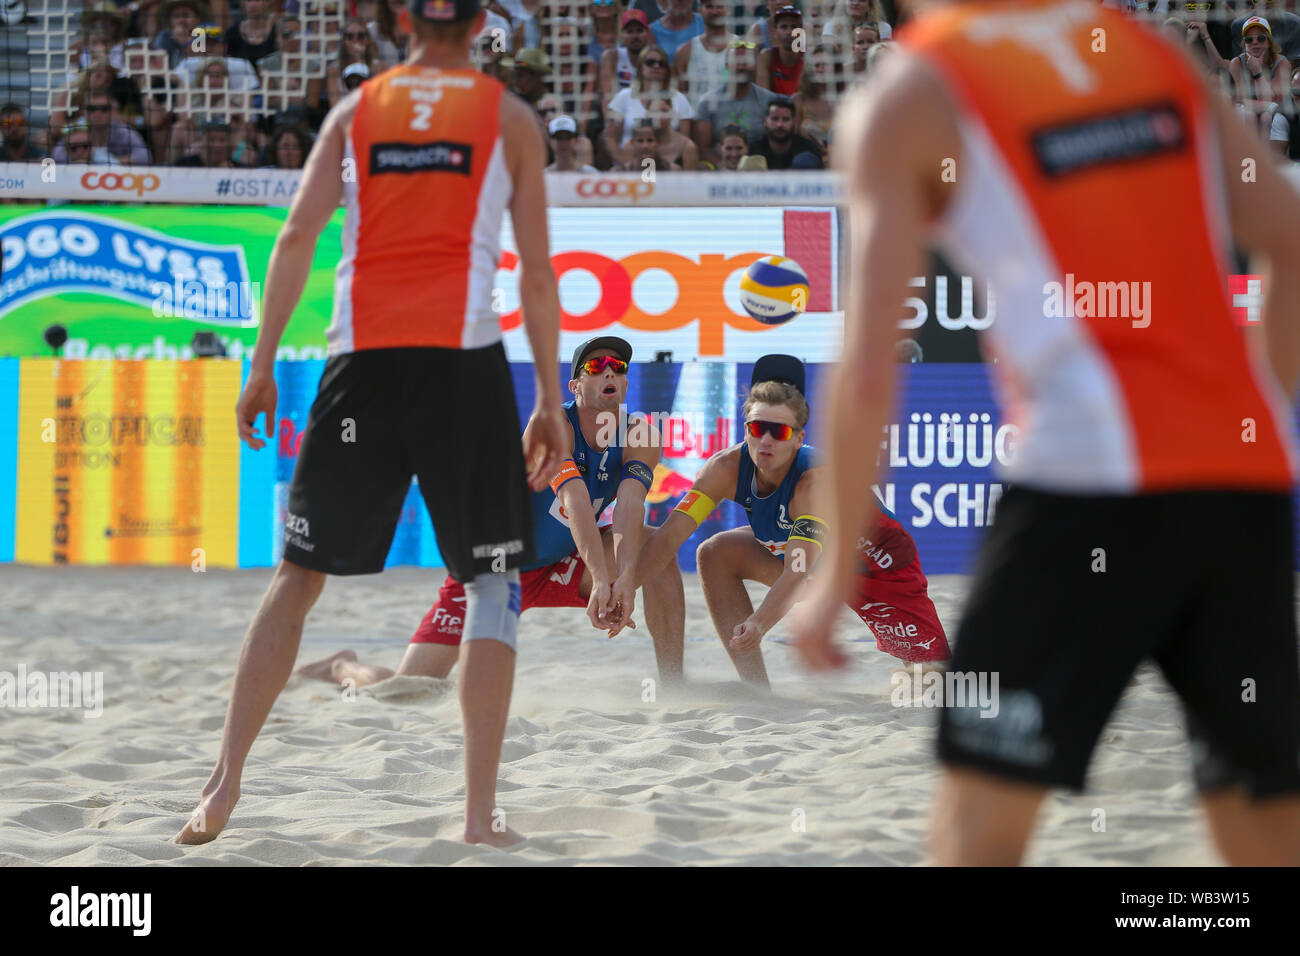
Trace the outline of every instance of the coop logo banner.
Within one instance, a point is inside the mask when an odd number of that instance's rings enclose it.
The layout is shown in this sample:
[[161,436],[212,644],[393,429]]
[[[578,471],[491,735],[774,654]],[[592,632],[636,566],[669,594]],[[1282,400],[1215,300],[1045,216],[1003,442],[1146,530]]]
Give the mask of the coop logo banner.
[[241,327],[258,324],[257,289],[250,281],[243,248],[181,239],[120,220],[96,215],[47,212],[11,220],[0,227],[0,247],[3,257],[3,280],[0,284],[0,318],[29,301],[76,292],[97,293],[141,306],[155,317],[167,316]]

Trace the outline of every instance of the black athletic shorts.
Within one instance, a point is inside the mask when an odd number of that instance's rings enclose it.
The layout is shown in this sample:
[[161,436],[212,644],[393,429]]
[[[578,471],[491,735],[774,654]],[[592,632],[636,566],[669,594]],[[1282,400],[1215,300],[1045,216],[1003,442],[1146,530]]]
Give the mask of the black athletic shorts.
[[1197,786],[1203,791],[1242,786],[1255,798],[1300,791],[1300,667],[1297,650],[1292,502],[1288,495],[1244,492],[1194,492],[1136,496],[1065,497],[1017,487],[1006,492],[984,544],[968,603],[956,637],[950,672],[974,688],[980,674],[997,675],[997,716],[980,717],[981,708],[949,700],[940,720],[939,759],[1017,781],[1082,790],[1089,761],[1102,729],[1141,660],[1152,657],[1183,703]]
[[377,573],[383,569],[413,473],[432,518],[438,546],[449,572],[460,581],[534,562],[530,505],[513,384],[502,344],[477,349],[407,348],[364,350],[328,359],[304,434],[289,495],[284,559],[307,568],[338,575]]

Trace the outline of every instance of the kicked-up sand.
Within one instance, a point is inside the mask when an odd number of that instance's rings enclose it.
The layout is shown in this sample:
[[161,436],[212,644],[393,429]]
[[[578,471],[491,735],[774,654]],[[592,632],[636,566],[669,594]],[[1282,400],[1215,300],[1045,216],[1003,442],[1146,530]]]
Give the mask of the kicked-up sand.
[[[530,838],[512,851],[462,844],[461,720],[453,680],[397,678],[348,694],[324,682],[293,677],[249,756],[238,806],[225,832],[209,845],[181,848],[170,841],[192,812],[215,759],[239,646],[271,572],[133,568],[42,569],[10,565],[0,571],[0,674],[86,673],[79,707],[0,707],[0,863],[13,865],[214,864],[549,864],[912,865],[925,863],[927,820],[939,770],[933,757],[935,711],[891,704],[894,659],[882,654],[846,610],[840,633],[855,638],[852,670],[832,678],[811,678],[800,671],[782,625],[763,641],[773,694],[742,687],[711,626],[696,576],[686,575],[686,689],[658,686],[651,642],[638,608],[638,628],[609,641],[588,625],[581,609],[539,609],[523,615],[515,690],[503,751],[498,800],[509,824]],[[1103,735],[1085,796],[1054,794],[1045,805],[1025,862],[1040,865],[1198,865],[1219,863],[1197,811],[1178,702],[1153,667],[1141,669]],[[395,667],[442,580],[442,571],[402,567],[377,576],[331,579],[306,624],[299,664],[351,647],[366,662]],[[969,582],[955,575],[931,578],[931,594],[951,635]],[[102,675],[102,700],[94,700],[95,674]]]

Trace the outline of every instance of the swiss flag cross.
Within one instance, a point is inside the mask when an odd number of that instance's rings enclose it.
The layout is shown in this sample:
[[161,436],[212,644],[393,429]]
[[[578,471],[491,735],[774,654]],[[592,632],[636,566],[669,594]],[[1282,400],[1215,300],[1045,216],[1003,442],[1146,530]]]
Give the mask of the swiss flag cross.
[[1261,320],[1261,313],[1263,301],[1263,287],[1262,276],[1254,275],[1229,275],[1229,290],[1232,300],[1232,310],[1237,323],[1244,326],[1258,324]]

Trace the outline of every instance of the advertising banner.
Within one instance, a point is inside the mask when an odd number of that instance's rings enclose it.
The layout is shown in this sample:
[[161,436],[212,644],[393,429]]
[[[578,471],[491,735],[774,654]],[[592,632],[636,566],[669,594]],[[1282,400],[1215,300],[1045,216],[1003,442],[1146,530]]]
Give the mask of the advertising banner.
[[25,358],[21,363],[17,401],[17,458],[15,560],[30,564],[180,564],[198,567],[234,567],[238,565],[239,451],[232,413],[241,383],[236,363],[117,361],[68,361]]

